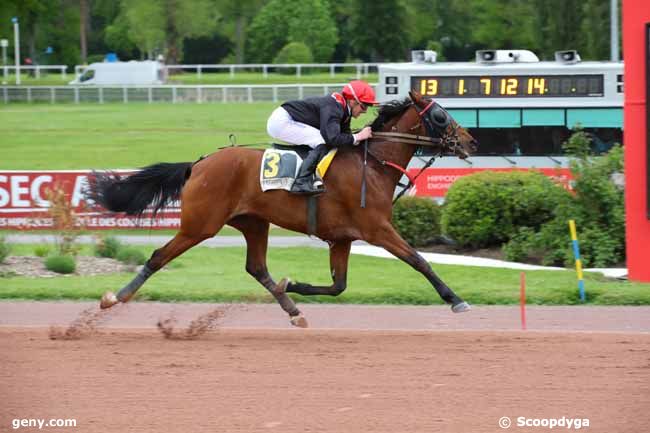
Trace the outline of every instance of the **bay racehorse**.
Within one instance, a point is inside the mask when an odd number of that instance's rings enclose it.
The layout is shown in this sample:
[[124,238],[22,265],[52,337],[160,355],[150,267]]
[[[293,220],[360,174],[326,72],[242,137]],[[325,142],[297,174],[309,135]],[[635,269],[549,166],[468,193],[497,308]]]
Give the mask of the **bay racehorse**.
[[[413,92],[403,101],[394,101],[380,107],[377,118],[372,123],[373,137],[363,146],[340,148],[327,173],[325,180],[327,192],[318,197],[317,224],[310,230],[307,214],[308,198],[279,190],[262,192],[259,181],[263,150],[235,146],[222,149],[196,162],[154,164],[125,177],[110,173],[94,173],[90,179],[89,197],[98,204],[111,211],[141,216],[148,209],[153,208],[154,215],[174,200],[181,199],[181,220],[179,232],[165,245],[155,251],[134,279],[117,293],[107,292],[102,296],[101,307],[108,308],[119,302],[127,302],[150,276],[185,251],[217,233],[226,223],[242,232],[247,244],[246,271],[270,292],[288,315],[293,325],[307,327],[307,321],[287,293],[306,295],[338,295],[346,289],[347,270],[351,244],[355,240],[362,240],[385,249],[424,275],[454,312],[468,311],[471,307],[452,291],[434,272],[431,267],[397,232],[391,222],[393,198],[396,187],[416,149],[424,145],[434,147],[435,153],[454,154],[463,159],[476,150],[476,142],[467,131],[458,125],[445,110],[436,103]],[[271,223],[293,231],[313,234],[329,244],[332,285],[320,286],[283,279],[277,284],[268,272],[266,261],[269,227]],[[365,205],[361,207],[362,194]]]

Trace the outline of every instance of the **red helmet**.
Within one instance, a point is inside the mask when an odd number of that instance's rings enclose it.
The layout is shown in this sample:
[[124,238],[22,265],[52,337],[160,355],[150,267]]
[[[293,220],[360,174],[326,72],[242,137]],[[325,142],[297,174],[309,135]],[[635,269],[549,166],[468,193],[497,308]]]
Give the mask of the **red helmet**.
[[342,94],[345,98],[349,100],[353,99],[364,104],[368,105],[377,104],[375,93],[371,86],[367,83],[363,81],[359,80],[354,80],[344,86],[342,90]]

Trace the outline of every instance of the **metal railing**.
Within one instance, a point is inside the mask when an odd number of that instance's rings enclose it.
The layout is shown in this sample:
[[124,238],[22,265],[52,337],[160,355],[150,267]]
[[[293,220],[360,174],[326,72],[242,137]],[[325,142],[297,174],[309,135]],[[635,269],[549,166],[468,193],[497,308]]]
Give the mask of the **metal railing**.
[[[179,71],[195,71],[199,80],[202,76],[203,72],[210,71],[223,72],[228,71],[231,78],[235,77],[237,71],[260,71],[265,79],[270,72],[295,69],[295,73],[297,77],[301,77],[303,70],[314,69],[329,70],[330,76],[335,77],[337,70],[345,68],[354,68],[357,79],[367,76],[371,71],[377,71],[377,66],[381,63],[309,63],[307,64],[187,64],[165,65],[168,71],[178,70]],[[78,77],[87,66],[81,65],[75,65],[75,75]]]
[[[259,71],[264,78],[268,78],[269,73],[276,72],[280,70],[295,70],[296,77],[301,77],[303,72],[310,69],[314,69],[327,70],[332,77],[336,76],[337,71],[345,69],[354,69],[356,78],[360,79],[372,72],[376,72],[377,68],[380,63],[310,63],[306,64],[187,64],[164,65],[168,71],[194,71],[199,79],[201,78],[203,73],[208,71],[227,72],[232,79],[236,76],[237,71]],[[60,73],[63,79],[66,79],[68,67],[65,65],[21,65],[17,67],[21,73],[33,71],[34,78],[40,78],[43,71],[54,71]],[[10,74],[15,74],[16,66],[10,65],[6,65],[1,67],[3,71],[3,80],[8,82]],[[77,78],[88,65],[75,65],[74,70],[75,75]]]
[[[19,65],[18,69],[20,73],[33,71],[35,78],[41,78],[41,71],[47,71],[51,70],[61,73],[63,79],[67,78],[66,77],[67,71],[67,65],[33,65],[29,66],[25,65]],[[3,80],[8,82],[9,78],[9,72],[11,71],[15,76],[16,66],[4,65],[6,66],[2,66],[3,74]]]
[[279,102],[289,100],[301,99],[306,97],[327,95],[342,88],[344,83],[339,84],[292,84],[270,85],[167,85],[145,86],[0,86],[0,98],[5,104],[12,103],[103,103],[126,103],[135,102],[158,103],[220,103],[241,102],[245,103],[260,102]]

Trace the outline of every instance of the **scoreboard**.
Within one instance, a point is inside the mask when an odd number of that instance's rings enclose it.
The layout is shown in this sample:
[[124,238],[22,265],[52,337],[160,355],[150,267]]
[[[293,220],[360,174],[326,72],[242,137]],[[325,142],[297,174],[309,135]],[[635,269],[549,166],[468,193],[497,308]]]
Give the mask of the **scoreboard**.
[[512,75],[498,76],[485,74],[480,76],[415,76],[411,77],[411,88],[417,90],[421,95],[439,98],[486,98],[537,97],[602,97],[604,93],[604,78],[602,74],[554,75]]
[[523,63],[497,63],[489,64],[473,62],[435,63],[406,63],[384,64],[379,66],[378,97],[381,102],[407,97],[409,90],[414,90],[425,96],[433,98],[446,108],[549,108],[579,107],[583,108],[604,107],[623,107],[623,62],[582,62],[570,64],[550,61]]

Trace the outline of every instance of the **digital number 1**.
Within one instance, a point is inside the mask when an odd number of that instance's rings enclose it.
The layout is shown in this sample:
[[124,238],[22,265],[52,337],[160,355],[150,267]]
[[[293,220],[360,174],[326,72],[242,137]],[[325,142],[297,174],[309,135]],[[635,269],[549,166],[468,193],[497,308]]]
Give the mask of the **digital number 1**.
[[466,91],[465,86],[465,80],[463,79],[459,79],[458,84],[458,95],[462,96],[463,95],[464,95]]

